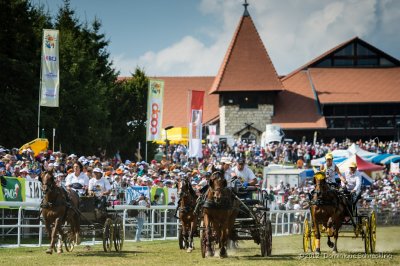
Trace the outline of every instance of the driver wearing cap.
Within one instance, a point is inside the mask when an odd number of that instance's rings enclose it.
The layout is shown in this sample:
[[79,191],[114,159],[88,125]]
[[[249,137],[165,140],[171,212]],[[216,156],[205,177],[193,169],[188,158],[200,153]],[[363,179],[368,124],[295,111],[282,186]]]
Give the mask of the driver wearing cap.
[[338,183],[336,181],[336,174],[337,174],[342,182],[346,181],[345,180],[336,164],[333,161],[333,157],[332,153],[329,153],[325,155],[326,163],[322,165],[321,165],[320,169],[321,171],[325,171],[326,181],[331,185],[338,187]]
[[232,170],[232,177],[240,180],[242,184],[245,188],[248,186],[253,186],[257,184],[257,178],[251,169],[245,165],[245,163],[243,159],[239,159],[238,163]]
[[361,194],[361,188],[362,180],[361,173],[357,170],[357,166],[356,162],[351,162],[348,171],[346,171],[345,176],[345,180],[346,181],[342,182],[342,185],[347,191],[351,193],[351,199],[352,207],[354,208]]

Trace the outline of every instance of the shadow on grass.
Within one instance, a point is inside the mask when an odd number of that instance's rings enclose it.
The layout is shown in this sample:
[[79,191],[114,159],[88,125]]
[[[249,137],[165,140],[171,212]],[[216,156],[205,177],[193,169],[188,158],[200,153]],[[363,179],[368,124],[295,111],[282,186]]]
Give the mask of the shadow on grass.
[[273,255],[266,257],[262,257],[261,255],[257,255],[251,256],[250,255],[246,256],[241,256],[241,259],[244,259],[252,261],[262,260],[263,261],[267,260],[272,261],[277,260],[281,261],[282,260],[289,260],[287,261],[294,260],[298,260],[299,256],[300,255],[283,254],[281,255]]
[[96,256],[97,257],[124,257],[128,256],[132,254],[144,254],[149,252],[139,251],[129,251],[113,252],[115,251],[109,252],[100,251],[94,250],[96,251],[92,251],[82,252],[83,251],[76,252],[75,256],[90,257]]

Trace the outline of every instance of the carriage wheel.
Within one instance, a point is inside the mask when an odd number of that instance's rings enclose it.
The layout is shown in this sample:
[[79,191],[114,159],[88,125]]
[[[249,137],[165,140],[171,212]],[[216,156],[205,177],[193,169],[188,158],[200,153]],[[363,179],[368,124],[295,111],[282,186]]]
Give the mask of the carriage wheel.
[[71,232],[66,232],[64,242],[65,248],[67,251],[68,252],[72,252],[76,244],[76,240],[75,235]]
[[271,256],[272,252],[272,225],[270,220],[267,220],[266,233],[266,256]]
[[201,221],[200,228],[200,240],[201,252],[202,258],[205,258],[206,250],[206,230],[205,230],[203,221]]
[[311,252],[315,252],[316,250],[317,244],[316,242],[317,240],[315,236],[315,232],[314,232],[311,227],[310,242],[310,244]]
[[114,233],[113,237],[115,250],[118,251],[116,252],[122,251],[124,240],[124,228],[122,220],[120,217],[116,217],[114,224]]
[[109,218],[107,218],[104,224],[103,231],[103,248],[105,252],[110,252],[112,248],[113,234],[113,224],[111,219]]
[[370,238],[370,225],[369,220],[368,218],[364,218],[362,221],[363,232],[364,244],[365,252],[366,254],[370,253],[370,243],[371,245]]
[[369,219],[370,223],[370,247],[371,253],[373,253],[375,252],[376,242],[376,217],[375,212],[372,212]]
[[309,219],[305,219],[303,223],[303,250],[304,252],[308,252],[311,246],[311,233],[310,226],[308,220]]
[[179,248],[182,249],[180,250],[185,249],[185,245],[184,241],[183,232],[182,226],[181,224],[178,231],[178,234]]

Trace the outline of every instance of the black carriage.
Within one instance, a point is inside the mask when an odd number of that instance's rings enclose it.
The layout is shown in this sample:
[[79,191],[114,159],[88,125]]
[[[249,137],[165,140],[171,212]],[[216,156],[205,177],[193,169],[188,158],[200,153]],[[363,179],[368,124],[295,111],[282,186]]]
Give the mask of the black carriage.
[[[268,201],[269,197],[266,191],[262,191],[259,187],[249,187],[245,188],[233,188],[235,196],[240,203],[239,208],[239,213],[235,220],[234,227],[230,239],[233,246],[239,240],[253,240],[256,244],[260,245],[261,252],[261,256],[266,257],[271,255],[272,249],[272,226],[269,215]],[[206,248],[206,244],[205,229],[201,223],[200,228],[200,237],[202,257],[205,258]],[[217,241],[214,239],[214,246]],[[213,238],[217,237],[214,233]]]
[[[364,246],[364,251],[366,254],[375,252],[376,242],[376,215],[374,211],[367,209],[359,209],[355,208],[352,216],[348,217],[342,222],[342,226],[339,232],[339,238],[345,237],[346,238],[361,238],[363,242]],[[303,248],[304,252],[316,252],[316,240],[310,221],[306,218],[303,224]],[[327,229],[321,225],[320,227],[321,236],[327,235]]]
[[[122,251],[124,240],[124,228],[122,219],[118,213],[110,208],[106,208],[106,206],[99,207],[96,197],[80,197],[80,204],[78,212],[80,217],[80,235],[86,237],[102,238],[103,246],[103,250],[106,252],[112,252],[113,245],[117,252]],[[75,238],[71,233],[68,225],[63,227],[65,237],[63,242],[67,251],[72,251],[77,243]]]

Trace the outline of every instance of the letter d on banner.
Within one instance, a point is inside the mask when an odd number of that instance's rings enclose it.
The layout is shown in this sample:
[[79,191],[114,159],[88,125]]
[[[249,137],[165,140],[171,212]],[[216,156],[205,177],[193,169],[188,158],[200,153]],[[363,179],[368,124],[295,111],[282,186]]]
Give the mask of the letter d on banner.
[[149,80],[148,96],[147,117],[147,121],[146,140],[149,141],[160,140],[161,138],[162,123],[163,105],[164,85],[164,81],[158,80]]

